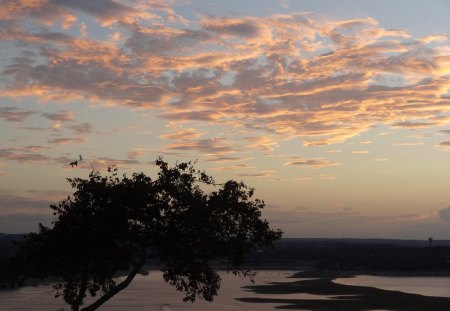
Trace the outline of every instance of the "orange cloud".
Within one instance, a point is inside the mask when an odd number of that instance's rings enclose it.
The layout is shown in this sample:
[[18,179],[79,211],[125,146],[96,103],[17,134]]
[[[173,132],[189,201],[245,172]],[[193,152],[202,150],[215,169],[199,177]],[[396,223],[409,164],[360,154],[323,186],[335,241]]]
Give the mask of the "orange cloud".
[[147,150],[143,148],[135,148],[127,154],[127,158],[130,159],[136,159],[136,158],[145,156],[147,154]]
[[245,147],[248,149],[257,150],[268,151],[272,151],[278,146],[278,142],[273,138],[271,137],[266,136],[262,137],[246,137],[247,140],[251,142],[251,144]]
[[379,162],[386,161],[389,159],[380,157],[378,158],[374,158],[374,161]]
[[423,142],[394,142],[393,145],[396,146],[415,146],[422,145],[425,143]]
[[67,138],[57,138],[49,140],[48,143],[57,145],[76,144],[84,144],[88,141],[86,139],[82,138],[69,138],[65,137]]
[[186,129],[181,129],[174,133],[161,135],[160,137],[164,139],[179,140],[191,140],[196,139],[205,134],[207,133],[204,131],[200,131],[194,128],[188,128]]
[[440,143],[437,145],[440,147],[446,148],[450,148],[450,141],[445,141]]
[[[127,5],[110,0],[98,1],[10,0],[0,3],[0,19],[9,26],[0,32],[0,39],[6,42],[18,42],[16,55],[23,56],[9,59],[1,78],[6,82],[1,94],[8,97],[36,96],[42,101],[50,100],[67,101],[85,99],[94,104],[121,105],[131,108],[156,109],[161,118],[171,121],[192,121],[192,127],[199,123],[258,132],[250,141],[249,148],[270,151],[277,147],[277,141],[298,138],[306,146],[328,145],[343,142],[379,124],[412,129],[447,125],[450,121],[445,115],[450,108],[449,88],[450,50],[441,34],[418,39],[406,31],[383,29],[373,17],[345,20],[331,20],[309,13],[282,14],[265,17],[203,17],[197,22],[188,21],[174,12],[171,1],[141,1]],[[215,155],[232,153],[230,146],[199,139],[200,132],[194,128],[181,132],[161,135],[163,139],[190,140],[165,146],[170,151],[200,151]],[[112,40],[106,41],[84,36],[77,37],[64,29],[77,22],[80,12],[90,17]],[[57,33],[37,26],[32,32],[20,25],[24,20],[37,25],[62,22],[63,29]],[[27,116],[16,111],[0,111],[0,118],[23,120]],[[51,116],[59,122],[73,121],[68,116]]]

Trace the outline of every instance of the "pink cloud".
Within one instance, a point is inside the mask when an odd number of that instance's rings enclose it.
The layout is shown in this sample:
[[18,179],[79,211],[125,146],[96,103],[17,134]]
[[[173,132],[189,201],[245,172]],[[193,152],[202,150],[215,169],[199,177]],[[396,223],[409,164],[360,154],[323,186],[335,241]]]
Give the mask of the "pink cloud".
[[165,145],[164,149],[168,151],[194,152],[200,152],[208,156],[222,156],[230,154],[235,153],[235,150],[229,143],[225,138],[208,138],[210,139],[193,140]]
[[82,138],[70,138],[66,137],[64,138],[57,138],[49,140],[48,143],[57,145],[74,144],[84,144],[88,141],[86,139]]
[[27,118],[32,115],[36,113],[37,112],[32,111],[24,110],[14,107],[0,107],[0,119],[2,119],[6,121],[15,122],[22,122]]
[[72,130],[76,135],[84,135],[92,133],[93,129],[93,128],[92,124],[85,122],[84,122],[80,124],[76,124],[68,126],[68,128]]
[[40,153],[36,152],[32,152],[20,149],[21,148],[13,148],[9,149],[0,149],[0,158],[5,160],[16,161],[22,163],[48,163],[50,159],[50,158]]
[[68,111],[57,111],[59,112],[51,113],[43,113],[42,116],[50,120],[57,122],[66,122],[71,121],[73,120],[75,116],[74,112]]
[[333,162],[322,158],[308,159],[301,157],[297,157],[291,159],[283,165],[288,166],[304,166],[314,168],[319,168],[333,166],[339,165],[340,163]]

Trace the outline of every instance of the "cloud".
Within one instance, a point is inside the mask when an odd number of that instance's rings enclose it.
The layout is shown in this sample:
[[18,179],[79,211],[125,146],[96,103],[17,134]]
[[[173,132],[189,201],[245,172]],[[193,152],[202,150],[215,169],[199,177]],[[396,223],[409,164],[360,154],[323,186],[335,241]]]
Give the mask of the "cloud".
[[[18,162],[22,164],[44,164],[42,165],[55,164],[60,165],[68,169],[75,169],[70,166],[70,163],[78,159],[78,155],[71,157],[64,156],[52,157],[41,153],[45,148],[38,146],[31,146],[24,148],[20,148],[0,149],[0,159]],[[114,165],[123,168],[127,168],[130,166],[141,164],[138,160],[130,158],[131,159],[116,159],[108,157],[99,157],[94,159],[88,159],[86,158],[82,161],[78,161],[76,169],[84,169],[91,170],[93,169],[103,171],[109,167]]]
[[240,163],[242,164],[237,164],[233,165],[218,167],[214,167],[209,170],[213,171],[225,172],[230,171],[241,171],[245,170],[254,169],[254,166],[248,164]]
[[334,166],[341,164],[339,163],[333,162],[322,158],[308,159],[301,157],[295,157],[297,158],[293,158],[289,161],[284,164],[286,166],[305,166],[313,168],[320,168]]
[[243,173],[239,173],[235,176],[241,177],[248,178],[268,178],[273,177],[274,171],[262,171],[258,172],[253,172]]
[[272,137],[264,136],[262,137],[246,137],[246,138],[251,144],[246,146],[247,149],[255,150],[268,151],[273,151],[278,145],[278,141]]
[[69,138],[65,137],[67,138],[57,138],[49,140],[48,143],[57,145],[76,144],[84,144],[88,141],[86,139],[82,138]]
[[180,141],[187,140],[192,140],[196,139],[205,134],[206,134],[206,131],[200,131],[194,128],[188,128],[186,129],[181,129],[174,133],[161,135],[160,137],[164,139],[177,140],[182,140]]
[[[10,97],[36,96],[41,101],[67,101],[84,100],[96,105],[115,105],[152,110],[163,119],[176,122],[192,121],[193,126],[214,124],[233,129],[258,132],[254,137],[270,136],[273,141],[300,139],[305,146],[326,145],[343,142],[378,125],[412,129],[446,125],[450,121],[446,116],[450,100],[446,95],[450,85],[448,78],[450,61],[449,48],[441,35],[421,38],[402,30],[383,29],[374,18],[333,20],[310,13],[294,13],[260,17],[203,17],[196,21],[188,21],[175,13],[173,2],[161,1],[118,2],[110,0],[89,1],[85,0],[10,1],[0,3],[0,22],[9,26],[0,30],[0,38],[7,43],[17,42],[14,54],[27,56],[9,58],[1,76],[5,83],[1,94]],[[102,40],[76,35],[67,29],[79,22],[82,12],[84,24],[99,27],[105,35],[120,40]],[[183,141],[183,134],[197,141],[184,149],[209,150],[193,131],[175,134],[164,134],[162,138]],[[250,141],[250,148],[269,151],[277,146],[272,141]],[[63,114],[42,115],[58,123],[73,121],[73,115]],[[181,150],[183,146],[176,143],[169,146],[170,150]],[[63,27],[59,28],[50,26],[60,22]],[[22,26],[25,19],[30,27]]]
[[421,128],[426,128],[431,127],[436,125],[435,123],[431,122],[398,122],[393,124],[394,127],[403,128],[410,128],[414,129]]
[[336,176],[330,174],[326,174],[320,173],[322,174],[318,174],[319,179],[326,180],[332,180],[336,179]]
[[0,149],[0,159],[15,161],[22,163],[34,164],[39,163],[48,163],[50,159],[50,158],[40,153],[21,149],[22,148],[11,148],[9,149]]
[[136,159],[131,158],[127,159],[118,159],[107,157],[100,157],[92,159],[85,158],[81,161],[78,162],[76,167],[71,167],[70,163],[73,161],[78,159],[78,156],[74,158],[70,158],[62,156],[51,159],[53,163],[57,163],[69,169],[81,169],[101,171],[106,171],[110,167],[115,166],[122,169],[127,169],[131,166],[138,165],[142,163]]
[[371,152],[368,150],[354,150],[350,153],[355,154],[367,154]]
[[52,113],[42,113],[42,117],[46,118],[53,121],[52,129],[58,130],[57,129],[61,128],[62,123],[74,121],[73,120],[75,116],[74,112],[68,111],[58,111],[60,112]]
[[37,199],[32,197],[28,197],[8,194],[2,193],[0,196],[0,213],[2,214],[9,213],[13,211],[17,212],[20,211],[24,212],[25,211],[32,211],[36,212],[37,210],[49,208],[50,204],[55,203],[50,201],[41,199]]
[[23,110],[16,107],[0,107],[0,119],[2,119],[6,121],[15,122],[22,122],[27,118],[32,115],[36,113],[37,112],[27,110]]
[[212,138],[197,140],[193,140],[182,142],[177,143],[169,144],[164,147],[165,150],[170,151],[195,152],[200,152],[208,156],[221,156],[229,154],[235,153],[235,149],[231,146],[225,138],[219,138]]
[[9,174],[2,168],[6,165],[2,162],[0,162],[0,177],[3,176],[5,176]]
[[150,18],[154,17],[153,15],[145,12],[140,12],[137,10],[121,4],[111,0],[100,0],[96,1],[82,0],[60,0],[55,3],[65,8],[71,9],[78,10],[91,15],[100,21],[101,21],[102,25],[109,25],[115,22],[120,21],[127,21],[132,22],[132,18]]
[[378,158],[374,158],[374,161],[379,162],[385,161],[389,160],[386,158],[380,157]]
[[439,217],[442,221],[446,222],[450,222],[450,206],[444,209],[439,211]]
[[201,20],[201,24],[204,30],[208,32],[211,32],[216,35],[225,36],[234,36],[246,38],[257,38],[262,36],[266,32],[270,30],[260,21],[256,19],[248,19],[239,18],[235,19],[229,18],[209,18]]
[[133,160],[137,158],[142,157],[147,155],[147,149],[143,148],[135,148],[127,154],[127,158],[129,159],[133,159]]
[[415,146],[422,145],[425,143],[423,142],[395,142],[391,145],[396,146]]
[[[332,211],[323,211],[311,207],[308,209],[265,209],[262,214],[275,227],[282,227],[286,237],[328,237],[332,238],[356,236],[364,238],[372,238],[376,236],[379,238],[390,238],[395,237],[409,239],[414,238],[423,239],[424,236],[439,236],[446,237],[450,231],[450,228],[445,228],[444,224],[437,222],[437,212],[404,214],[378,215],[366,215],[353,208],[344,208],[339,207]],[[378,231],[381,226],[383,228],[383,232]]]
[[246,157],[231,155],[215,155],[213,156],[208,158],[207,161],[212,162],[220,163],[224,163],[248,161],[254,159],[251,157]]
[[440,143],[439,142],[438,147],[449,148],[450,148],[450,141],[445,141]]
[[42,116],[50,120],[60,122],[66,122],[71,121],[73,120],[75,116],[74,112],[68,111],[63,111],[65,110],[54,113],[43,113]]
[[67,127],[72,130],[76,135],[84,135],[92,133],[93,129],[93,128],[92,124],[85,122],[84,122],[80,124],[71,125]]
[[[69,28],[78,20],[77,15],[79,11],[93,17],[104,26],[109,26],[115,22],[130,23],[139,18],[151,19],[156,17],[154,14],[124,5],[112,0],[99,0],[94,2],[87,0],[51,0],[43,1],[17,0],[6,0],[1,3],[0,8],[0,19],[7,20],[19,17],[30,17],[39,23],[48,26],[60,21],[64,28]],[[148,1],[147,8],[153,4],[161,9],[166,8],[167,13],[174,12],[162,1]]]
[[69,193],[66,189],[66,191],[60,190],[41,190],[30,189],[26,190],[26,193],[32,195],[32,198],[37,201],[57,202],[64,198],[66,198]]

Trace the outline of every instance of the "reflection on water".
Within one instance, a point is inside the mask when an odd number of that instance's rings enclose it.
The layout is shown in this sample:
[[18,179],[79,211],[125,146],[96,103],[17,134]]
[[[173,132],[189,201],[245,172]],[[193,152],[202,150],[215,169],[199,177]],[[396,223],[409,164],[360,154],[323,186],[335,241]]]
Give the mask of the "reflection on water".
[[[242,278],[226,273],[221,274],[223,281],[218,297],[211,303],[199,300],[194,303],[182,301],[183,295],[164,282],[160,272],[152,272],[146,276],[137,276],[128,288],[119,293],[103,306],[101,310],[111,311],[134,310],[182,311],[196,310],[200,311],[205,310],[226,311],[249,310],[274,310],[276,304],[266,303],[245,303],[234,299],[241,297],[260,297],[272,298],[276,295],[257,295],[240,287],[252,285],[248,278]],[[1,310],[33,310],[37,311],[60,310],[70,310],[61,299],[54,299],[50,286],[41,286],[37,287],[28,287],[12,291],[0,291]],[[286,278],[292,275],[294,271],[259,271],[255,279],[255,284],[266,284],[272,282],[283,282],[292,281]],[[306,294],[290,294],[282,298],[307,299],[327,299],[323,296]]]
[[450,297],[450,277],[386,277],[361,275],[351,278],[339,278],[334,280],[333,282],[346,285],[365,286],[374,287],[387,290],[391,290],[423,295],[427,296]]

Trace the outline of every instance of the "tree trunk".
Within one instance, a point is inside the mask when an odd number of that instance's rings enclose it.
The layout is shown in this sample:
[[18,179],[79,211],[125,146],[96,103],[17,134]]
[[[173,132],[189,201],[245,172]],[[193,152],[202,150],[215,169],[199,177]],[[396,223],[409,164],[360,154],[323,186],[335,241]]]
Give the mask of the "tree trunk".
[[87,287],[87,280],[83,280],[82,284],[81,284],[79,292],[75,301],[72,306],[72,311],[78,311],[85,296],[85,294]]
[[136,275],[142,268],[146,262],[146,258],[145,251],[140,261],[134,265],[134,267],[130,272],[125,280],[120,283],[108,292],[106,293],[96,301],[90,305],[80,310],[83,311],[93,311],[97,309],[108,300],[118,293],[119,292],[127,287],[132,281]]
[[83,271],[81,275],[81,282],[80,289],[79,289],[77,297],[71,307],[72,307],[72,311],[79,311],[81,305],[85,296],[86,291],[88,282],[87,277],[88,279],[87,272],[88,267],[89,263],[89,260],[85,265],[83,269]]

